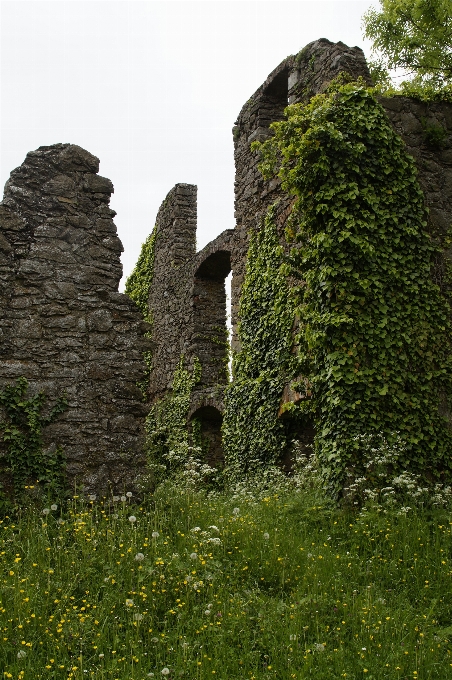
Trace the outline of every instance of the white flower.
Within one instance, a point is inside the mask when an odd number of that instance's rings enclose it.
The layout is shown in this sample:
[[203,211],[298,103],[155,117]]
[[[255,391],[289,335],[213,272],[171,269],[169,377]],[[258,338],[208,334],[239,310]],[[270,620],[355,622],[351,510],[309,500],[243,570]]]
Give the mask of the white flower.
[[125,603],[127,607],[128,606],[133,606],[134,602],[133,604],[133,599],[126,599]]
[[290,636],[290,640],[292,641],[296,641],[297,639],[297,635],[295,634],[291,634]]
[[213,605],[211,604],[213,603],[209,603],[207,606],[208,609],[211,609]]
[[160,640],[156,637],[153,637],[151,640],[151,642],[156,643],[160,642],[158,641]]
[[143,561],[144,559],[144,554],[140,552],[135,555],[135,560],[138,561]]
[[113,497],[113,502],[118,502],[120,499],[120,497],[115,495]]
[[198,556],[197,553],[194,552],[190,554],[190,559],[195,560],[199,557]]
[[134,614],[133,619],[137,621],[141,621],[143,619],[143,615],[139,613],[135,613],[137,614]]
[[149,672],[147,675],[147,677],[154,677],[154,673],[153,672]]
[[214,538],[210,538],[207,540],[213,544],[217,545],[221,544],[221,539],[217,537],[212,537]]
[[207,528],[212,529],[218,532],[219,532],[218,526],[217,528],[215,525],[211,525]]
[[132,524],[136,522],[136,517],[132,515],[130,517],[129,515],[129,519],[128,517],[130,523]]
[[96,500],[96,496],[95,494],[91,494],[90,496],[89,494],[89,500],[93,502]]
[[50,513],[50,509],[49,508],[45,508],[42,510],[42,514],[44,515],[48,515]]
[[191,575],[187,575],[184,577],[184,581],[188,583],[189,582],[192,580],[192,576]]
[[104,580],[104,582],[109,582],[109,577],[105,577]]
[[118,517],[118,514],[114,513],[116,514],[112,514],[112,518],[114,519],[118,519],[119,515]]
[[211,613],[210,609],[205,610],[205,615],[209,616]]
[[120,499],[123,503],[124,502],[128,499],[125,498],[127,497],[123,495],[123,496],[120,497]]
[[321,643],[315,643],[314,646],[315,650],[319,652],[323,652],[325,649],[325,645]]
[[154,538],[158,538],[159,536],[159,532],[155,531],[153,531],[151,535],[153,539]]
[[98,658],[104,658],[104,653],[100,653],[98,656],[100,657]]
[[58,524],[64,524],[64,520],[61,518],[60,518],[57,520]]
[[57,504],[52,504],[50,507],[51,510],[53,511],[57,510],[58,506]]
[[161,674],[165,676],[169,675],[170,674],[170,670],[166,667],[162,669]]
[[235,516],[239,515],[240,511],[240,509],[236,507],[236,508],[233,509],[233,513]]
[[133,494],[131,493],[133,492],[128,491],[127,493],[126,491],[126,496],[127,498],[131,498]]
[[20,649],[17,653],[17,658],[20,659],[25,658],[26,656],[26,651],[22,649]]
[[270,537],[269,533],[265,532],[263,535],[263,538],[266,540],[268,540]]
[[201,531],[201,528],[199,527],[195,527],[190,530],[192,532],[197,532]]

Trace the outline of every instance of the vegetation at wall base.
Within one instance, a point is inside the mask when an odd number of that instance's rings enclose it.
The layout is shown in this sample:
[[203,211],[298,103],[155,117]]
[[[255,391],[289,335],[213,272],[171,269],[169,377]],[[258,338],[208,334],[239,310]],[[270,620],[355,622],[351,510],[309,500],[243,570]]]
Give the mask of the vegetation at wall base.
[[68,405],[66,396],[58,398],[52,408],[46,408],[47,396],[42,392],[27,398],[28,380],[22,376],[16,380],[16,385],[8,384],[0,393],[0,404],[4,413],[4,420],[0,422],[0,434],[5,453],[3,457],[4,470],[12,482],[12,494],[0,493],[0,505],[10,506],[20,500],[25,486],[33,481],[39,484],[42,490],[47,489],[55,492],[64,490],[65,474],[65,463],[62,448],[57,446],[44,451],[43,438],[43,429],[54,422],[58,416],[66,410]]
[[452,430],[440,412],[450,409],[452,387],[450,306],[430,276],[438,247],[428,229],[428,218],[414,163],[374,95],[364,84],[337,82],[327,94],[317,96],[307,105],[296,104],[286,108],[286,120],[271,124],[275,135],[263,144],[253,143],[262,155],[261,170],[267,178],[279,173],[284,190],[297,197],[287,230],[289,239],[298,243],[291,252],[290,273],[298,279],[299,359],[313,395],[301,407],[312,412],[316,422],[316,449],[332,494],[340,494],[348,468],[360,469],[362,455],[357,435],[380,434],[392,442],[401,437],[406,446],[400,469],[425,472],[432,479],[451,478]]
[[232,680],[297,680],[339,678],[446,680],[452,677],[452,571],[450,493],[440,502],[432,498],[426,506],[369,501],[361,511],[336,508],[320,492],[318,473],[306,466],[303,485],[281,483],[258,493],[259,485],[226,493],[189,492],[168,484],[137,506],[130,495],[96,499],[75,494],[63,508],[52,504],[0,520],[0,633],[0,667],[4,678],[31,680],[77,679],[146,680],[153,677]]
[[248,473],[277,463],[288,444],[287,438],[288,432],[287,423],[277,417],[284,384],[296,374],[296,361],[291,353],[292,340],[291,333],[293,327],[295,306],[284,274],[281,270],[283,255],[274,218],[275,206],[271,206],[261,229],[251,234],[247,257],[245,278],[241,293],[239,313],[239,334],[241,349],[233,358],[233,382],[226,388],[224,417],[222,431],[225,456],[226,472],[230,479],[238,480]]

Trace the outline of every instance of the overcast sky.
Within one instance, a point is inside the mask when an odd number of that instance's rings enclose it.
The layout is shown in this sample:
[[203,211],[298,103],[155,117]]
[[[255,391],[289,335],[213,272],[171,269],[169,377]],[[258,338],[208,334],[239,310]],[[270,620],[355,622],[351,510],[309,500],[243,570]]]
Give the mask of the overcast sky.
[[68,142],[80,145],[100,158],[100,174],[111,179],[116,189],[110,205],[118,212],[115,220],[125,251],[122,256],[125,277],[132,271],[143,241],[152,229],[158,208],[170,189],[179,181],[198,185],[198,247],[202,247],[225,229],[233,227],[233,149],[231,129],[241,108],[268,75],[286,56],[296,53],[309,42],[322,37],[370,50],[361,37],[361,18],[366,9],[378,1],[321,0],[307,1],[164,1],[15,1],[0,2],[0,160],[0,181],[2,187],[13,169],[22,163],[27,152],[43,145]]

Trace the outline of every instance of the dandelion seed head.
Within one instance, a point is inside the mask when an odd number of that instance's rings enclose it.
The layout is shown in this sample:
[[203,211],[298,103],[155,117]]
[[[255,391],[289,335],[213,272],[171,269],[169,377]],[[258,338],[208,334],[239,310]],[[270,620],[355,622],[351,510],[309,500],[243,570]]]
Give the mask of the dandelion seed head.
[[136,521],[136,517],[134,515],[130,515],[128,519],[131,524],[135,523]]
[[96,500],[96,496],[95,494],[91,494],[90,496],[89,494],[89,499],[92,503],[93,502]]
[[199,557],[198,556],[197,553],[194,552],[190,554],[190,559],[195,560]]
[[170,670],[166,667],[165,667],[161,670],[161,674],[165,676],[169,675],[170,674]]
[[144,555],[144,554],[140,552],[135,555],[135,560],[138,561],[143,561],[145,556]]
[[268,540],[270,537],[269,533],[267,532],[266,531],[263,535],[263,538],[266,540]]
[[239,515],[240,511],[241,510],[237,507],[235,507],[232,512],[234,513],[232,514],[236,516]]
[[128,606],[133,606],[134,602],[133,604],[133,599],[126,599],[125,603],[127,607]]
[[126,496],[127,498],[131,498],[133,494],[131,493],[133,492],[128,491],[127,493],[126,491]]
[[120,499],[120,497],[116,495],[114,495],[113,498],[113,502],[118,502]]
[[27,655],[25,650],[22,649],[17,652],[17,658],[20,659],[27,657],[25,656]]
[[44,515],[48,515],[50,513],[50,509],[49,508],[45,508],[42,510],[42,514]]
[[155,531],[153,531],[151,535],[153,539],[154,538],[158,538],[159,536],[159,532]]
[[58,506],[57,504],[52,504],[50,507],[51,510],[53,511],[57,510]]
[[123,502],[125,502],[127,499],[125,495],[124,495],[120,497],[120,500]]

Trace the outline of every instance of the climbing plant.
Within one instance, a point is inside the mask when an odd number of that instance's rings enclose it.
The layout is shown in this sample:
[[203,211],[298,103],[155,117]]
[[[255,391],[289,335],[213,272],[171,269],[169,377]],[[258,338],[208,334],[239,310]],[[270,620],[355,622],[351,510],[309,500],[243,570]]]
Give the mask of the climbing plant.
[[185,361],[182,355],[175,372],[172,387],[172,391],[153,405],[147,417],[146,423],[148,458],[151,485],[155,488],[162,481],[168,479],[174,480],[178,474],[202,473],[207,472],[207,466],[203,466],[201,461],[202,451],[200,437],[199,425],[195,422],[194,433],[187,423],[189,412],[192,390],[199,381],[201,376],[201,366],[199,360],[195,357],[191,373],[185,366]]
[[[125,292],[139,307],[145,321],[152,325],[152,319],[149,311],[148,304],[149,295],[154,273],[155,245],[157,231],[155,226],[153,230],[142,245],[139,257],[134,269],[128,278],[125,285]],[[143,353],[147,368],[145,379],[141,382],[138,385],[142,392],[144,398],[146,398],[152,361],[152,351],[147,351]],[[145,337],[151,337],[151,330],[145,333]]]
[[52,408],[44,415],[47,398],[42,391],[32,397],[27,398],[28,382],[25,377],[19,377],[14,385],[7,385],[0,393],[0,405],[4,412],[4,418],[0,423],[0,436],[4,446],[5,454],[3,459],[6,465],[6,470],[11,476],[14,486],[15,495],[20,496],[25,484],[31,481],[36,482],[42,482],[44,486],[49,485],[58,490],[62,489],[64,477],[64,461],[62,449],[58,447],[53,451],[43,451],[43,430],[66,410],[68,403],[65,397],[58,398]]
[[247,258],[245,278],[241,293],[239,313],[239,334],[241,350],[233,357],[233,382],[226,388],[224,417],[222,429],[226,468],[230,477],[240,479],[243,475],[278,462],[286,445],[286,424],[278,418],[278,410],[285,382],[295,374],[295,361],[291,351],[292,342],[291,333],[294,317],[294,303],[284,274],[281,270],[283,254],[279,241],[275,220],[275,205],[269,209],[262,228],[251,235]]
[[287,107],[285,120],[271,124],[275,136],[253,147],[261,152],[261,170],[267,178],[278,173],[284,190],[297,198],[287,228],[288,239],[296,244],[291,250],[290,273],[299,282],[294,290],[300,327],[297,340],[301,369],[311,385],[312,399],[304,400],[300,409],[312,411],[316,425],[316,450],[331,492],[338,493],[349,466],[359,466],[361,435],[379,433],[387,442],[403,440],[404,454],[399,466],[438,478],[451,475],[452,431],[443,413],[450,412],[452,369],[450,307],[431,277],[432,262],[439,248],[428,228],[428,217],[413,161],[371,91],[361,83],[338,83],[326,93],[313,98],[308,105],[297,104]]

